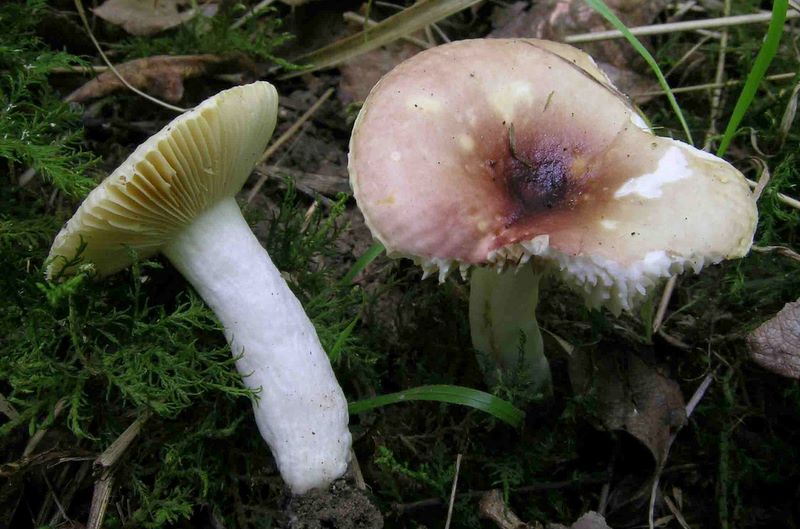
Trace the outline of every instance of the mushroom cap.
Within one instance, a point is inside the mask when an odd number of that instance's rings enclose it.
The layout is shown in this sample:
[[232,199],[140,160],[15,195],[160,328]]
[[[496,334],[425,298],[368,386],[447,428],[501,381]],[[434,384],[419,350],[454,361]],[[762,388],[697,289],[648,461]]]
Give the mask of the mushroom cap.
[[755,202],[743,176],[727,162],[683,143],[653,135],[627,99],[614,88],[588,55],[567,45],[532,39],[486,39],[455,42],[422,52],[396,67],[373,88],[357,119],[351,139],[349,168],[354,195],[371,231],[392,256],[411,257],[429,273],[439,270],[440,279],[457,264],[463,272],[470,266],[520,264],[535,255],[555,262],[566,280],[583,291],[588,305],[629,310],[656,280],[684,270],[688,264],[697,272],[705,263],[745,255],[751,244],[757,218]]
[[[95,264],[98,275],[108,275],[129,266],[134,251],[141,258],[157,253],[181,229],[221,199],[232,196],[240,190],[264,150],[276,124],[278,100],[276,89],[269,82],[256,82],[222,91],[176,118],[142,144],[112,173],[91,192],[57,236],[51,248],[47,269],[48,278],[57,275],[74,258],[81,244],[86,244],[80,258]],[[73,266],[62,271],[66,273],[75,272]]]

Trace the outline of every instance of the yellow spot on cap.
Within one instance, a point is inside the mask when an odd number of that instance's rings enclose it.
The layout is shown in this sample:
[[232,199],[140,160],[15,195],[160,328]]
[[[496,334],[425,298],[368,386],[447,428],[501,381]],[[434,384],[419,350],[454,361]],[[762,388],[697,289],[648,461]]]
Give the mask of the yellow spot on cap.
[[465,134],[460,134],[458,137],[458,142],[462,149],[469,152],[473,150],[475,146],[475,142],[469,135]]

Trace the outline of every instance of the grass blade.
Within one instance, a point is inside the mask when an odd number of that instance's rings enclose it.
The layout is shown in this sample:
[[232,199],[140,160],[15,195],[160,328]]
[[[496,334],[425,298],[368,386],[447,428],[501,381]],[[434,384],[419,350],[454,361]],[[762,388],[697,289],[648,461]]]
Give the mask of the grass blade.
[[650,53],[638,39],[627,27],[608,7],[602,0],[586,0],[586,3],[605,18],[619,31],[620,31],[629,42],[648,64],[655,74],[662,89],[667,96],[675,114],[682,126],[688,142],[693,144],[693,140],[688,125],[667,81],[654,58]]
[[399,392],[353,402],[349,404],[349,413],[355,414],[396,403],[419,400],[442,402],[467,406],[483,411],[516,428],[521,426],[524,418],[524,413],[507,401],[485,392],[465,387],[450,385],[430,385],[413,388]]
[[310,65],[288,73],[282,79],[290,78],[320,69],[333,66],[421,29],[475,4],[481,0],[421,0],[412,6],[363,31],[293,60],[297,64],[308,64]]
[[349,271],[344,276],[341,281],[342,285],[347,285],[351,283],[360,272],[364,269],[385,250],[384,246],[380,243],[376,242],[360,257]]
[[788,8],[788,0],[775,0],[773,4],[772,16],[764,42],[756,57],[753,67],[747,77],[745,84],[734,108],[717,152],[717,156],[721,156],[725,153],[754,97],[764,76],[776,53],[782,36]]

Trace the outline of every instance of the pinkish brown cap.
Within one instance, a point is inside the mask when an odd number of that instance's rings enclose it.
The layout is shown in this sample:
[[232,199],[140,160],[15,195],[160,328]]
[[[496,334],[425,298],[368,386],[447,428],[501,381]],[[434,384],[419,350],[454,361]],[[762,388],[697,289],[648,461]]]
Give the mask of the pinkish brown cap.
[[351,138],[349,167],[354,195],[371,231],[392,256],[411,257],[430,274],[438,269],[441,279],[452,267],[517,264],[537,255],[555,262],[566,280],[584,292],[588,305],[629,309],[658,280],[690,267],[698,272],[704,264],[745,255],[751,244],[757,218],[756,204],[742,175],[727,162],[678,141],[653,135],[624,96],[614,89],[589,56],[567,45],[530,39],[461,41],[424,51],[395,68],[374,87],[359,115]]

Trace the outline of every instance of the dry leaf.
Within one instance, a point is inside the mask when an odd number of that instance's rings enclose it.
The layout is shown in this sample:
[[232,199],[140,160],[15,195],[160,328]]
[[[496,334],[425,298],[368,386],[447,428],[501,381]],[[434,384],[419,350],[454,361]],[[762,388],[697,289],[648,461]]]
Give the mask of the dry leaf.
[[626,352],[601,351],[595,354],[582,350],[577,350],[570,360],[569,367],[571,382],[576,393],[586,394],[590,392],[596,403],[595,412],[600,424],[595,426],[608,430],[621,430],[629,433],[649,449],[657,465],[661,465],[668,454],[671,436],[684,424],[686,418],[684,399],[677,384],[648,365],[636,355]]
[[[527,11],[523,10],[528,3],[518,2],[505,9],[507,13],[496,13],[494,17],[496,28],[489,36],[495,38],[515,38],[530,37],[561,41],[565,36],[606,30],[611,28],[603,17],[582,0],[546,0],[535,4]],[[631,65],[640,60],[636,51],[623,39],[581,44],[581,48],[592,56],[600,67],[623,93],[632,93],[636,91],[649,91],[658,87],[657,83],[649,78],[640,76],[632,71]],[[629,27],[649,24],[669,4],[668,0],[609,0],[605,3]]]
[[93,10],[94,14],[112,24],[121,26],[127,32],[134,35],[151,35],[179,25],[191,19],[195,14],[194,10],[189,8],[190,3],[186,0],[107,0],[103,4]]
[[747,340],[753,360],[763,367],[775,373],[792,378],[800,378],[800,299],[796,302],[789,303],[775,316],[750,333]]
[[343,103],[347,104],[353,102],[364,101],[372,88],[380,78],[401,62],[420,52],[420,48],[409,43],[398,40],[384,47],[364,53],[340,66],[341,75],[339,96]]
[[[133,86],[163,100],[174,103],[182,99],[184,90],[183,79],[199,76],[209,72],[210,68],[227,61],[221,57],[214,55],[195,55],[193,56],[155,56],[131,61],[115,66],[120,74]],[[66,101],[80,103],[107,95],[115,91],[127,88],[111,70],[102,73],[67,96]]]

